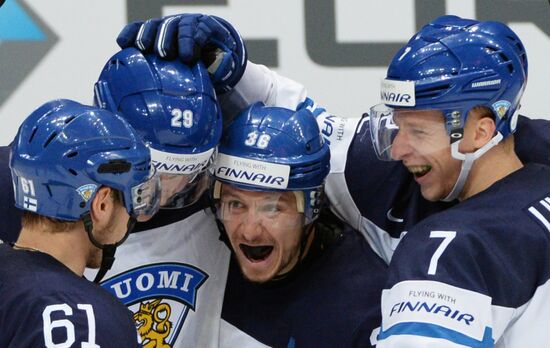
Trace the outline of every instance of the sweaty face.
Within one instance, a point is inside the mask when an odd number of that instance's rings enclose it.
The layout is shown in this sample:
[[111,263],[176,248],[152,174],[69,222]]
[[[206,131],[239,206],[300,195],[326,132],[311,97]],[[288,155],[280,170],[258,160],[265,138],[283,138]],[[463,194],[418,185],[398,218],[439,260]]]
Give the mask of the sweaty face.
[[445,128],[443,115],[440,111],[432,110],[425,110],[421,111],[411,111],[397,112],[394,116],[394,121],[399,128],[397,135],[393,141],[391,151],[392,159],[401,161],[409,171],[413,174],[415,179],[420,186],[423,197],[430,201],[436,201],[445,198],[451,191],[459,175],[461,162],[451,157],[450,139]]
[[218,209],[218,217],[222,220],[239,265],[244,276],[252,282],[265,282],[291,270],[298,261],[304,220],[304,214],[298,212],[296,197],[293,192],[260,192],[243,190],[224,184],[222,187],[220,201]]

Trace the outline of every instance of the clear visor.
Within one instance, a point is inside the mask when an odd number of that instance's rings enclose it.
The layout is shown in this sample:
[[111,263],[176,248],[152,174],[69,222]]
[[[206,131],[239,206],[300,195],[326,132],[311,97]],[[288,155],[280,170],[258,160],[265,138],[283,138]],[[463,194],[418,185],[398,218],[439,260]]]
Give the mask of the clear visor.
[[160,178],[154,167],[151,165],[151,171],[148,179],[144,182],[133,187],[131,191],[132,197],[132,215],[138,219],[145,216],[152,216],[157,212],[159,208],[161,188],[160,183]]
[[178,209],[192,204],[199,199],[209,186],[209,176],[205,169],[203,171],[191,174],[173,174],[163,173],[160,175],[162,190],[160,202],[161,208],[166,209]]
[[217,217],[227,227],[242,224],[257,224],[261,225],[265,228],[283,230],[295,230],[305,226],[305,217],[303,211],[303,193],[299,191],[268,192],[258,191],[251,191],[233,188],[229,185],[224,184],[219,195],[219,199],[215,199]]
[[407,155],[413,153],[420,155],[428,155],[446,149],[450,149],[450,137],[445,126],[445,119],[443,111],[434,109],[396,109],[389,107],[384,104],[378,104],[370,109],[370,129],[372,142],[376,153],[379,159],[387,161],[396,160],[401,160]]

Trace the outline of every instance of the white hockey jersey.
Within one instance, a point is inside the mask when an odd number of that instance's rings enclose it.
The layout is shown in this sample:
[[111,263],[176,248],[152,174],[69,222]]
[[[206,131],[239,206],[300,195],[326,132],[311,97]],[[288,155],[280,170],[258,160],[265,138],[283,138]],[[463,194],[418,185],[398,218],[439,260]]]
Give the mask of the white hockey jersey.
[[[112,268],[106,275],[101,285],[129,307],[145,347],[200,347],[213,348],[219,346],[220,318],[230,256],[230,252],[224,243],[219,240],[219,232],[213,217],[208,211],[195,208],[188,217],[185,209],[175,210],[161,210],[153,220],[145,225],[138,224],[138,228],[142,229],[131,234],[126,242],[117,248],[116,259]],[[87,269],[87,277],[93,279],[93,272]],[[149,228],[152,222],[160,226],[154,228]]]

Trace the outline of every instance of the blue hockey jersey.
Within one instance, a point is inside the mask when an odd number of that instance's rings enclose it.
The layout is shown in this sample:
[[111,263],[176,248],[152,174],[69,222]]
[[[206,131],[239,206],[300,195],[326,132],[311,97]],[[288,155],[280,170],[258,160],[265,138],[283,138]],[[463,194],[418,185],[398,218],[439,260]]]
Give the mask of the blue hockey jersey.
[[81,347],[140,347],[135,327],[129,311],[111,295],[97,285],[78,276],[50,255],[36,251],[16,250],[6,244],[0,244],[0,347]]
[[445,211],[428,218],[418,224],[403,239],[392,258],[388,283],[382,297],[382,327],[378,337],[378,347],[425,347],[429,346],[508,347],[546,347],[550,341],[550,308],[547,303],[550,293],[550,167],[539,165],[528,165],[498,181],[486,190]]

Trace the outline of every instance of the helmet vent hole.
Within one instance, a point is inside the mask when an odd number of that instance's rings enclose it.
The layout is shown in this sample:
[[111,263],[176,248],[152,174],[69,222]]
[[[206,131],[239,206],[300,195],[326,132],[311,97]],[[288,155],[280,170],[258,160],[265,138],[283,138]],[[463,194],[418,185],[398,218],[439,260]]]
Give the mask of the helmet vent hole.
[[68,169],[68,170],[72,175],[76,176],[79,174],[73,169]]
[[503,62],[509,62],[510,60],[505,54],[501,53],[498,54],[500,58],[502,61]]
[[49,185],[46,185],[46,190],[47,188],[48,194],[51,196],[49,197],[53,197],[53,195],[51,189]]
[[65,120],[65,124],[67,124],[74,120],[75,116],[71,116],[66,119]]
[[31,135],[29,139],[29,143],[32,142],[33,139],[38,129],[39,128],[35,127],[34,128],[32,131]]
[[123,66],[125,65],[123,61],[118,59],[114,59],[110,61],[110,65],[119,66]]
[[47,147],[52,140],[54,140],[54,139],[57,135],[57,133],[55,132],[51,134],[46,141],[43,146],[45,148]]
[[452,87],[448,84],[444,84],[446,85],[435,86],[431,88],[419,91],[416,92],[417,97],[423,98],[427,98],[436,97],[440,95]]
[[72,158],[78,155],[78,152],[77,151],[73,151],[66,155],[67,158]]

